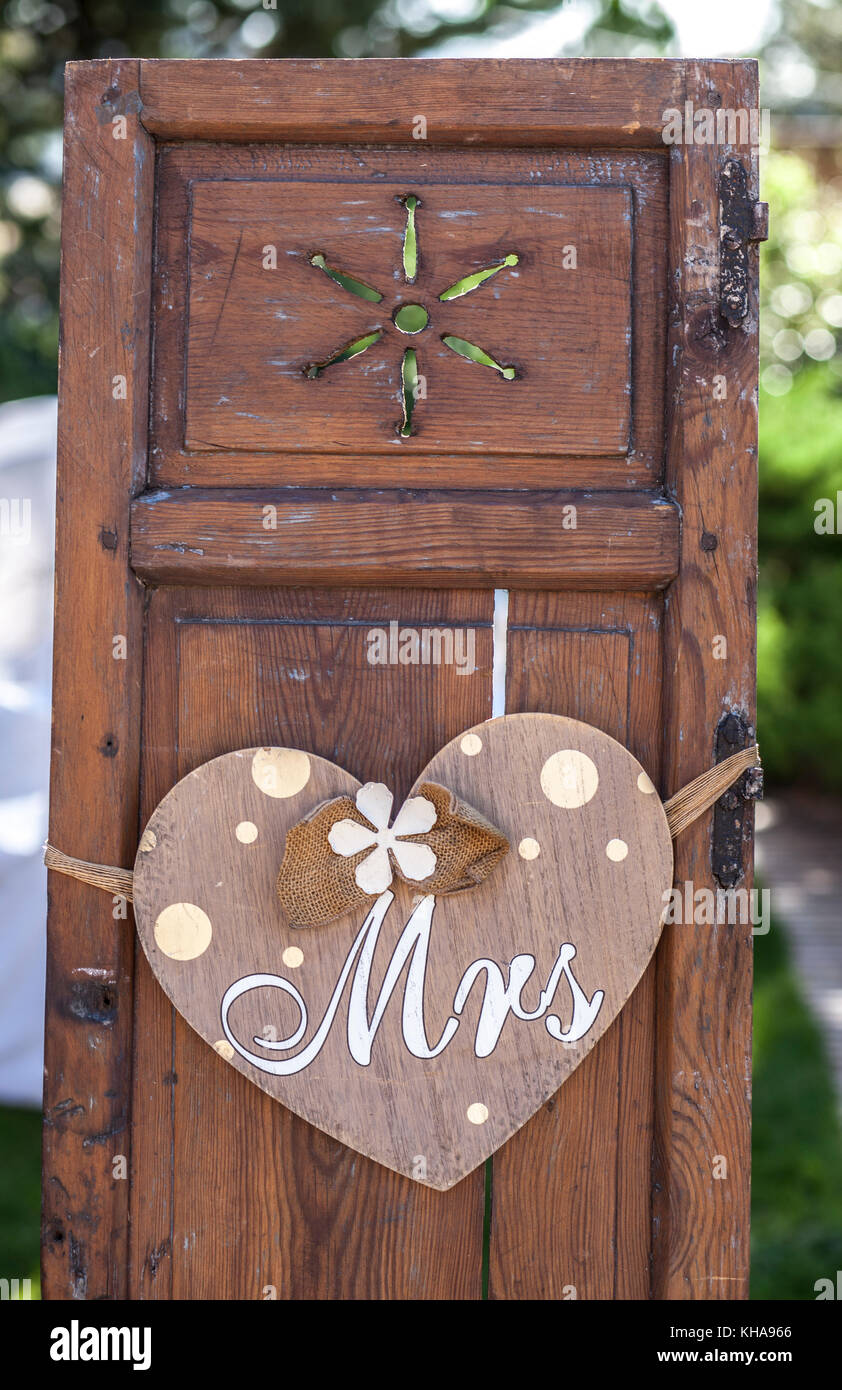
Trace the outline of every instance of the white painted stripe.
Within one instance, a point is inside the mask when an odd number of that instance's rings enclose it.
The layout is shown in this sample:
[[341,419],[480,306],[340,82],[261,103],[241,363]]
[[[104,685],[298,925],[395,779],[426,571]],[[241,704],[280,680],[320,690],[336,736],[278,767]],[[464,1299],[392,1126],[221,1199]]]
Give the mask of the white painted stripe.
[[509,594],[507,590],[499,589],[494,591],[493,652],[492,719],[505,714],[506,704],[507,636]]

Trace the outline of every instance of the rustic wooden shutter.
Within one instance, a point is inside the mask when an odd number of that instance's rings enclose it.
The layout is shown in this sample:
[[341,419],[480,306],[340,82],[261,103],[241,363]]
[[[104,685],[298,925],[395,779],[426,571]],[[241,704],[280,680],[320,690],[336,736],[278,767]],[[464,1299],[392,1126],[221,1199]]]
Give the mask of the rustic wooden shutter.
[[[404,793],[432,754],[465,727],[492,714],[494,618],[507,610],[505,708],[575,715],[625,742],[669,795],[712,763],[724,713],[754,714],[756,305],[753,252],[747,252],[749,312],[726,323],[720,298],[720,183],[727,161],[738,161],[756,191],[749,146],[663,142],[666,109],[756,107],[756,67],[748,62],[116,62],[73,64],[68,70],[63,248],[52,842],[77,857],[131,866],[140,826],[172,785],[199,763],[238,746],[293,743]],[[744,1296],[748,1262],[751,927],[667,927],[655,960],[617,1021],[561,1091],[489,1163],[444,1194],[413,1183],[326,1138],[226,1067],[169,1006],[119,908],[94,888],[51,875],[44,1178],[44,1290],[48,1297],[238,1298],[481,1298],[666,1298]],[[465,680],[452,665],[371,667],[365,660],[365,631],[391,622],[475,628],[479,673]],[[710,814],[678,840],[675,878],[712,886]],[[403,362],[410,343],[427,385],[402,436]],[[437,297],[458,279],[518,256],[469,301]],[[400,301],[426,305],[430,329],[402,339],[390,315]],[[417,200],[418,266],[414,284],[400,260],[410,197]],[[466,359],[444,337],[473,342],[493,364]],[[337,270],[384,297],[363,299],[329,273]],[[343,349],[379,331],[365,351],[338,362]],[[727,1158],[728,1181],[714,1180],[715,1156]]]

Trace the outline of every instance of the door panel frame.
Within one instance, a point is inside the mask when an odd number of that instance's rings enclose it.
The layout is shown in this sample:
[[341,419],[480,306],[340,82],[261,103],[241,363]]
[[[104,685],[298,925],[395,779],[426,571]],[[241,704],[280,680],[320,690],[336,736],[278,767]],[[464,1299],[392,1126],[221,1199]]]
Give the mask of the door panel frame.
[[[755,63],[582,60],[539,62],[318,62],[185,63],[103,59],[67,67],[60,380],[54,712],[50,840],[66,852],[100,862],[131,864],[138,834],[145,609],[150,592],[130,563],[130,512],[146,509],[150,302],[156,142],[189,140],[406,143],[417,112],[426,115],[431,144],[662,149],[663,112],[669,107],[756,108]],[[751,250],[750,316],[736,329],[719,319],[719,170],[730,156],[743,159],[757,195],[756,150],[684,143],[671,149],[668,275],[671,288],[665,493],[656,500],[674,535],[646,580],[664,585],[662,794],[668,795],[712,764],[715,728],[724,711],[738,708],[754,723],[756,465],[757,257]],[[43,1293],[48,1298],[171,1296],[173,1259],[166,1183],[130,1195],[136,1211],[151,1206],[163,1238],[129,1269],[130,1182],[113,1177],[113,1155],[126,1154],[132,1172],[167,1173],[165,1086],[173,1086],[161,992],[140,970],[135,988],[132,922],[111,916],[115,905],[97,890],[52,873],[49,882],[47,1017],[45,1068]],[[656,1020],[650,1294],[658,1298],[744,1298],[748,1276],[751,933],[749,928],[668,927],[657,955],[651,996]],[[520,1271],[528,1268],[530,1296],[557,1297],[560,1272],[539,1221],[525,1225],[511,1209],[520,1240],[508,1263],[492,1250],[490,1297],[523,1297]],[[677,844],[676,880],[712,887],[709,814]],[[143,752],[146,794],[157,799],[176,778],[175,752],[150,740]],[[476,1230],[473,1226],[448,1274],[454,1296],[476,1297]],[[170,551],[170,569],[143,560],[143,542],[134,556],[148,583],[196,581],[194,560]],[[639,1259],[634,1270],[600,1280],[592,1296],[628,1298],[645,1290]],[[147,1088],[163,1125],[131,1126],[132,1055],[138,1088]],[[407,1296],[408,1283],[386,1270],[365,1276],[366,1296]],[[366,567],[363,549],[348,558],[339,582],[385,582],[381,566]],[[557,576],[535,568],[531,587],[583,587],[588,565],[566,578],[561,557]],[[474,557],[458,583],[512,581]],[[636,1189],[634,1249],[648,1203]],[[713,660],[711,642],[726,635],[728,660]],[[712,1178],[717,1155],[728,1159],[727,1181]],[[725,377],[727,396],[713,400],[712,376]],[[353,1271],[332,1293],[355,1296]],[[417,569],[395,572],[394,583],[418,582]],[[127,659],[114,659],[116,636],[126,637]],[[206,570],[205,583],[227,577],[224,565]],[[290,582],[289,571],[275,570],[263,583]],[[502,1187],[494,1220],[505,1230]],[[132,1017],[150,1023],[133,1039]],[[324,582],[338,582],[324,557]],[[516,1141],[529,1150],[529,1126]],[[531,584],[522,571],[511,587]]]
[[[68,65],[66,72],[56,529],[56,598],[53,673],[53,718],[49,841],[91,861],[130,866],[137,847],[144,590],[129,564],[129,503],[145,484],[149,370],[149,335],[155,143],[136,117],[137,60]],[[111,899],[64,875],[49,873],[43,1165],[42,1291],[45,1298],[125,1298],[127,1293],[129,1181],[113,1178],[112,1155],[131,1157],[130,1111],[133,920],[114,919]],[[126,659],[113,658],[116,636],[126,638]],[[125,114],[127,138],[114,138],[121,128],[111,117]]]

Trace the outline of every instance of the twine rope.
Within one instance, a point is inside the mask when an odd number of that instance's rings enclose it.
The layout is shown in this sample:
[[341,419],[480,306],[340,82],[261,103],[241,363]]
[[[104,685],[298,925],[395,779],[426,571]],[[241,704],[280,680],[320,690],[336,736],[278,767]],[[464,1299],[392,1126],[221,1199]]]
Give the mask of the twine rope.
[[133,871],[89,862],[66,855],[48,842],[44,848],[44,862],[47,868],[103,889],[114,895],[120,895],[131,901],[133,886]]
[[706,811],[733,783],[747,769],[760,764],[759,748],[756,744],[731,756],[691,781],[664,804],[664,809],[673,839]]
[[[673,839],[697,819],[748,769],[760,764],[759,748],[756,744],[731,756],[691,781],[663,805],[670,832]],[[132,901],[133,875],[131,870],[88,862],[68,856],[48,842],[44,848],[44,863],[48,868]]]

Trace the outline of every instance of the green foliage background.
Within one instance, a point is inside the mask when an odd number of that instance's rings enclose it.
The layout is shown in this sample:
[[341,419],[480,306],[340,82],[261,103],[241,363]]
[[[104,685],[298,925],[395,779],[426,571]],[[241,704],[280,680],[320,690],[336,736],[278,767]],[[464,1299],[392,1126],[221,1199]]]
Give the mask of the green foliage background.
[[752,1148],[751,1295],[752,1299],[814,1300],[816,1280],[836,1277],[842,1253],[842,1123],[822,1037],[800,993],[791,967],[785,933],[779,921],[773,919],[769,934],[755,938]]
[[810,783],[838,793],[842,788],[842,537],[816,532],[818,499],[836,500],[842,485],[842,357],[839,352],[842,323],[842,177],[836,172],[821,182],[808,162],[794,153],[777,152],[766,159],[764,191],[772,211],[770,238],[762,252],[760,439],[760,546],[761,572],[758,647],[758,722],[764,765],[775,781]]

